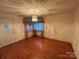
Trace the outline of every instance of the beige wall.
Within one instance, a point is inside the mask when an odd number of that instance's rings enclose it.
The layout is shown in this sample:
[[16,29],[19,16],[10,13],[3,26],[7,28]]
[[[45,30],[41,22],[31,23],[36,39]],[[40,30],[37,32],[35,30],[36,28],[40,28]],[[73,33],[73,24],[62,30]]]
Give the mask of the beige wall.
[[45,19],[45,23],[44,30],[45,28],[44,34],[45,32],[44,36],[49,38],[53,38],[59,40],[72,43],[73,48],[76,55],[77,59],[79,59],[79,6],[76,10],[75,12],[75,10],[71,12],[66,12],[64,13],[51,15],[46,17]]
[[[18,41],[23,39],[24,37],[24,29],[22,21],[23,18],[18,16],[16,16],[10,19],[1,19],[0,22],[0,47],[6,46],[7,45]],[[3,32],[2,27],[4,26],[2,25],[6,23],[8,23],[9,28],[8,32]]]
[[76,55],[77,57],[77,59],[79,59],[79,6],[78,9],[76,11],[75,15],[74,28],[74,40],[72,42],[73,47]]
[[51,15],[46,17],[45,19],[45,23],[44,30],[45,28],[44,35],[45,37],[57,39],[62,41],[71,42],[71,41],[73,38],[73,25],[74,19],[73,15],[74,17],[74,12],[66,12],[64,13]]

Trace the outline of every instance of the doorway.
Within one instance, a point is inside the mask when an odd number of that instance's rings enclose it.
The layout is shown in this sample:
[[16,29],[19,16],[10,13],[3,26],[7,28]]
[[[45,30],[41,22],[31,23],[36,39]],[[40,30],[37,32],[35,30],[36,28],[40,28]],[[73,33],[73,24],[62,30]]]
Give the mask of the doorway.
[[42,17],[38,17],[38,21],[33,22],[31,17],[25,17],[23,21],[24,23],[25,35],[26,39],[27,38],[34,36],[44,37],[44,18]]

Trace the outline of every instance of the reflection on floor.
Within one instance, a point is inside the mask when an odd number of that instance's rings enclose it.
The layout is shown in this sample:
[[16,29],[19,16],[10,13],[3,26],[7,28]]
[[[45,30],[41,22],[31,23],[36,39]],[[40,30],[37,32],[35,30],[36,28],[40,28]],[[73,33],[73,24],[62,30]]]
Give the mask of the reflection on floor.
[[72,47],[70,43],[66,43],[61,41],[59,41],[52,39],[52,40],[47,38],[33,37],[32,38],[26,39],[23,40],[18,42],[5,47],[0,49],[0,59],[76,59],[74,55]]

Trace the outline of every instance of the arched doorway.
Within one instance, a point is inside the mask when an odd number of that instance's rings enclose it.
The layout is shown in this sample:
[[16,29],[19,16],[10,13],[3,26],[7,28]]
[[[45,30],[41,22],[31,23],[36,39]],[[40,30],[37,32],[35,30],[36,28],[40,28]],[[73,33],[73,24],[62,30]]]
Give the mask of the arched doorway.
[[24,25],[25,33],[25,37],[28,38],[34,36],[44,37],[44,18],[45,17],[41,16],[36,17],[39,19],[36,21],[32,21],[32,16],[28,16],[30,17],[25,17],[23,21]]

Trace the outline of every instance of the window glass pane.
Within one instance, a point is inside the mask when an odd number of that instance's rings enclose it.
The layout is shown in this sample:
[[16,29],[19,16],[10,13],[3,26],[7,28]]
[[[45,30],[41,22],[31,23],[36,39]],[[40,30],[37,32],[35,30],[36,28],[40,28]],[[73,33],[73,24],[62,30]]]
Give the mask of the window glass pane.
[[4,24],[3,25],[3,32],[8,32],[9,28],[8,29],[8,24],[6,23]]
[[43,23],[35,23],[34,26],[34,30],[37,30],[42,31],[43,29]]
[[27,24],[25,27],[25,29],[29,31],[33,30],[33,25],[31,24]]

